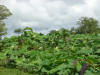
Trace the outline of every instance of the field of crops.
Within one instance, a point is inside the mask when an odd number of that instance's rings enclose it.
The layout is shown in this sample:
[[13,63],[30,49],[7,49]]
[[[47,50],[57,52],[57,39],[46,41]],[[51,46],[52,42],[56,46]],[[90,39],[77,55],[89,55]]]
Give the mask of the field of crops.
[[65,31],[66,30],[52,31],[53,32],[46,34],[48,35],[44,35],[40,33],[36,33],[31,30],[33,29],[26,27],[28,28],[25,28],[20,36],[13,36],[9,38],[4,38],[4,39],[0,41],[0,65],[5,67],[16,68],[23,71],[30,73],[35,73],[39,75],[100,75],[100,34],[71,34]]

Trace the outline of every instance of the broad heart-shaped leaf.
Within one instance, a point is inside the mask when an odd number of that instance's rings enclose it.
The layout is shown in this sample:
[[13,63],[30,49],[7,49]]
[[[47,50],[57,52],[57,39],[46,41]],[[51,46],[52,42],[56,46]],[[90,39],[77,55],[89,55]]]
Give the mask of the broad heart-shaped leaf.
[[96,53],[100,53],[100,49],[97,49]]
[[66,70],[62,70],[56,74],[60,75],[68,75],[72,72],[71,71],[70,69],[64,69]]
[[96,75],[94,73],[88,70],[85,72],[85,75]]
[[57,72],[58,71],[65,70],[63,69],[67,68],[67,65],[66,64],[63,64],[59,65],[49,71],[49,74],[53,74]]
[[100,71],[95,73],[93,74],[95,75],[100,75]]
[[87,55],[93,52],[91,51],[93,50],[80,50],[76,53],[78,54],[82,54]]
[[5,54],[4,53],[0,53],[0,60],[2,60],[6,58]]
[[[97,59],[90,56],[91,57],[86,57],[86,61],[93,66],[93,64],[97,64],[95,63],[100,62],[100,60]],[[94,57],[95,57],[95,56],[94,55]]]
[[81,70],[82,66],[79,62],[77,62],[76,67],[77,72],[79,72]]
[[44,68],[42,68],[41,71],[47,73],[48,73],[48,70]]

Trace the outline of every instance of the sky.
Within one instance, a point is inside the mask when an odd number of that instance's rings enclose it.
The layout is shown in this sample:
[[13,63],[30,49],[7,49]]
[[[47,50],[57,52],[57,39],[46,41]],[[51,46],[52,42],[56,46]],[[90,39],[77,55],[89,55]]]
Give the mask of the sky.
[[100,20],[100,9],[99,11],[100,4],[100,0],[4,0],[3,3],[5,5],[9,8],[13,15],[9,17],[5,21],[8,28],[9,35],[13,35],[14,30],[18,28],[32,27],[34,31],[39,32],[46,34],[47,33],[51,30],[57,30],[61,28],[71,29],[69,28],[78,26],[76,24],[76,23],[79,18],[84,16],[91,17],[92,17],[98,20],[99,22]]

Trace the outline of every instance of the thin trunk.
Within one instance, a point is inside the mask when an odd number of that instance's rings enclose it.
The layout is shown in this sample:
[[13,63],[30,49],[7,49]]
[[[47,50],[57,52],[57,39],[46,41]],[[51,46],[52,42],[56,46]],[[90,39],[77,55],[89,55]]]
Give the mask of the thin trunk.
[[84,75],[84,74],[86,70],[89,65],[90,64],[85,63],[87,64],[84,64],[79,73],[79,75]]

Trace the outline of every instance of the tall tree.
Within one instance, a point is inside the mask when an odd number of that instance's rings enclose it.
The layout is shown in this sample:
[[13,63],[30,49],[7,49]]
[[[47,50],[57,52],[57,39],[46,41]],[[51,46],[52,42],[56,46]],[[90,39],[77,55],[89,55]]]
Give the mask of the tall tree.
[[12,15],[12,14],[6,6],[2,5],[0,5],[0,38],[1,40],[2,36],[6,34],[7,32],[6,33],[7,29],[5,26],[5,24],[3,20],[6,19],[7,19],[8,16]]
[[89,33],[89,34],[93,33],[97,33],[100,28],[99,29],[98,21],[96,19],[89,17],[91,18],[87,17],[81,17],[77,23],[79,26],[79,27],[75,30],[77,34],[78,33],[82,34],[83,33],[84,34]]

